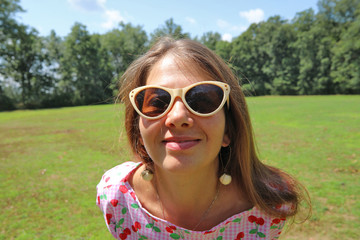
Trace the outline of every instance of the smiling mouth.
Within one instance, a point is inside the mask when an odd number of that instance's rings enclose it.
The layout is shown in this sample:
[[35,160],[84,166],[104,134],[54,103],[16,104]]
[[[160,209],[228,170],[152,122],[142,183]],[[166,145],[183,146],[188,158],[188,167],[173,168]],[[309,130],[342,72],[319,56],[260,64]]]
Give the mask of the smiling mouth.
[[162,141],[166,143],[169,142],[173,142],[180,143],[187,142],[200,141],[200,139],[194,139],[180,140],[172,139],[169,139]]
[[191,148],[197,145],[200,141],[200,139],[179,140],[174,139],[167,139],[169,140],[164,140],[163,142],[168,149],[173,150],[186,150]]

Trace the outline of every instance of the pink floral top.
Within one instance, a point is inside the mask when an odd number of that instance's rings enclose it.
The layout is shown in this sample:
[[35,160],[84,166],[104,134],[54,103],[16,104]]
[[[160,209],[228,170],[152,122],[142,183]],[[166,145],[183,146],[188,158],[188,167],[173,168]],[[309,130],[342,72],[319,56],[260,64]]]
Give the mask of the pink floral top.
[[97,204],[103,213],[106,224],[110,232],[116,239],[143,240],[147,239],[152,240],[193,239],[199,240],[208,239],[222,240],[257,239],[278,239],[286,219],[272,218],[255,207],[247,211],[242,212],[235,215],[207,231],[194,231],[182,228],[162,219],[152,215],[142,206],[128,181],[128,177],[132,174],[141,163],[130,162],[126,162],[113,168],[105,173],[97,187]]

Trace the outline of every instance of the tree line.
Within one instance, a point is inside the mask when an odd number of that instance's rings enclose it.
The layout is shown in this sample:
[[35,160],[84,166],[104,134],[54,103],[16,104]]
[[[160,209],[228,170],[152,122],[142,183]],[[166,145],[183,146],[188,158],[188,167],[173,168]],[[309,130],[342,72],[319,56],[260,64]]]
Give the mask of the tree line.
[[[146,51],[158,37],[169,35],[177,39],[192,37],[171,19],[148,35],[140,26],[134,26],[130,23],[119,23],[118,27],[104,34],[90,34],[85,25],[76,22],[67,36],[59,37],[54,30],[49,36],[41,37],[36,29],[16,21],[16,14],[23,12],[18,0],[1,0],[0,5],[0,110],[8,110],[20,108],[45,108],[94,104],[113,103],[116,98],[119,78],[131,62]],[[319,0],[317,13],[311,8],[296,14],[292,20],[285,20],[278,16],[273,16],[262,22],[253,24],[244,32],[229,42],[223,40],[218,32],[208,32],[193,38],[209,47],[224,59],[238,76],[245,92],[251,96],[268,95],[350,94],[360,94],[360,0]]]

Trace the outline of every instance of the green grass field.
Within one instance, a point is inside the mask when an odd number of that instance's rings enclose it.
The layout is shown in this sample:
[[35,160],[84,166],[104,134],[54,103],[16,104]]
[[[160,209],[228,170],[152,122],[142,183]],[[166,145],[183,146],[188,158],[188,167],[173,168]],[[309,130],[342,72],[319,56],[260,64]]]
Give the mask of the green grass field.
[[[122,106],[115,105],[77,107],[46,110],[40,110],[5,112],[0,113],[0,223],[0,239],[112,239],[106,228],[101,212],[95,204],[96,192],[95,188],[104,171],[123,161],[131,159],[123,126],[123,115]],[[360,172],[360,96],[307,96],[305,97],[260,97],[248,98],[256,138],[261,158],[267,163],[282,168],[295,176],[307,187],[312,199],[313,215],[305,224],[295,224],[281,239],[343,239],[360,239]]]

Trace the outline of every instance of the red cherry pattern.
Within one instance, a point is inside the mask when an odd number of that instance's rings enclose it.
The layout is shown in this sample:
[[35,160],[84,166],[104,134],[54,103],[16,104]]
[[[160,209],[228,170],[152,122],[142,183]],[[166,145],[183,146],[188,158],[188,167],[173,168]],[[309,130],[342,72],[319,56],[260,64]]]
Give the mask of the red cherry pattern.
[[127,234],[127,235],[131,235],[131,230],[128,228],[126,228],[126,230],[125,228],[123,232]]
[[123,240],[127,239],[127,236],[129,236],[125,233],[120,233],[119,236],[121,240]]
[[[124,240],[127,239],[128,236],[131,235],[131,230],[128,228],[127,228],[123,230],[123,232],[119,234],[120,239]],[[136,232],[135,230],[134,232]]]
[[130,194],[134,200],[136,200],[136,196],[134,192],[131,192]]
[[107,225],[108,224],[110,224],[110,221],[112,217],[112,214],[106,214]]
[[140,229],[141,229],[141,224],[140,223],[136,221],[134,224],[133,226],[132,224],[132,229],[135,233],[136,232]]
[[272,220],[271,226],[280,224],[281,222],[286,220],[286,218],[282,218],[278,219],[280,218],[276,218]]
[[120,191],[124,194],[128,192],[128,190],[125,185],[121,185],[119,188]]
[[272,225],[275,224],[279,224],[281,220],[277,218],[272,220]]
[[259,217],[259,218],[253,215],[251,215],[248,217],[248,221],[255,224],[255,228],[250,230],[249,233],[250,234],[254,234],[258,236],[256,237],[264,238],[267,236],[259,230],[259,226],[265,225],[264,224],[265,222],[263,218]]
[[115,207],[116,207],[118,203],[118,200],[117,199],[113,199],[109,202]]
[[248,217],[248,221],[252,223],[254,223],[257,219],[257,217],[253,215],[251,215]]
[[173,233],[176,229],[176,227],[174,226],[168,226],[167,228],[166,226],[166,231],[170,233]]
[[264,225],[264,219],[262,218],[257,218],[256,223],[261,226]]
[[239,240],[245,237],[245,236],[244,232],[239,232],[237,235],[236,239],[234,240]]
[[264,225],[265,222],[263,218],[257,218],[256,216],[252,215],[251,214],[248,218],[248,221],[252,223],[255,223],[261,226]]

